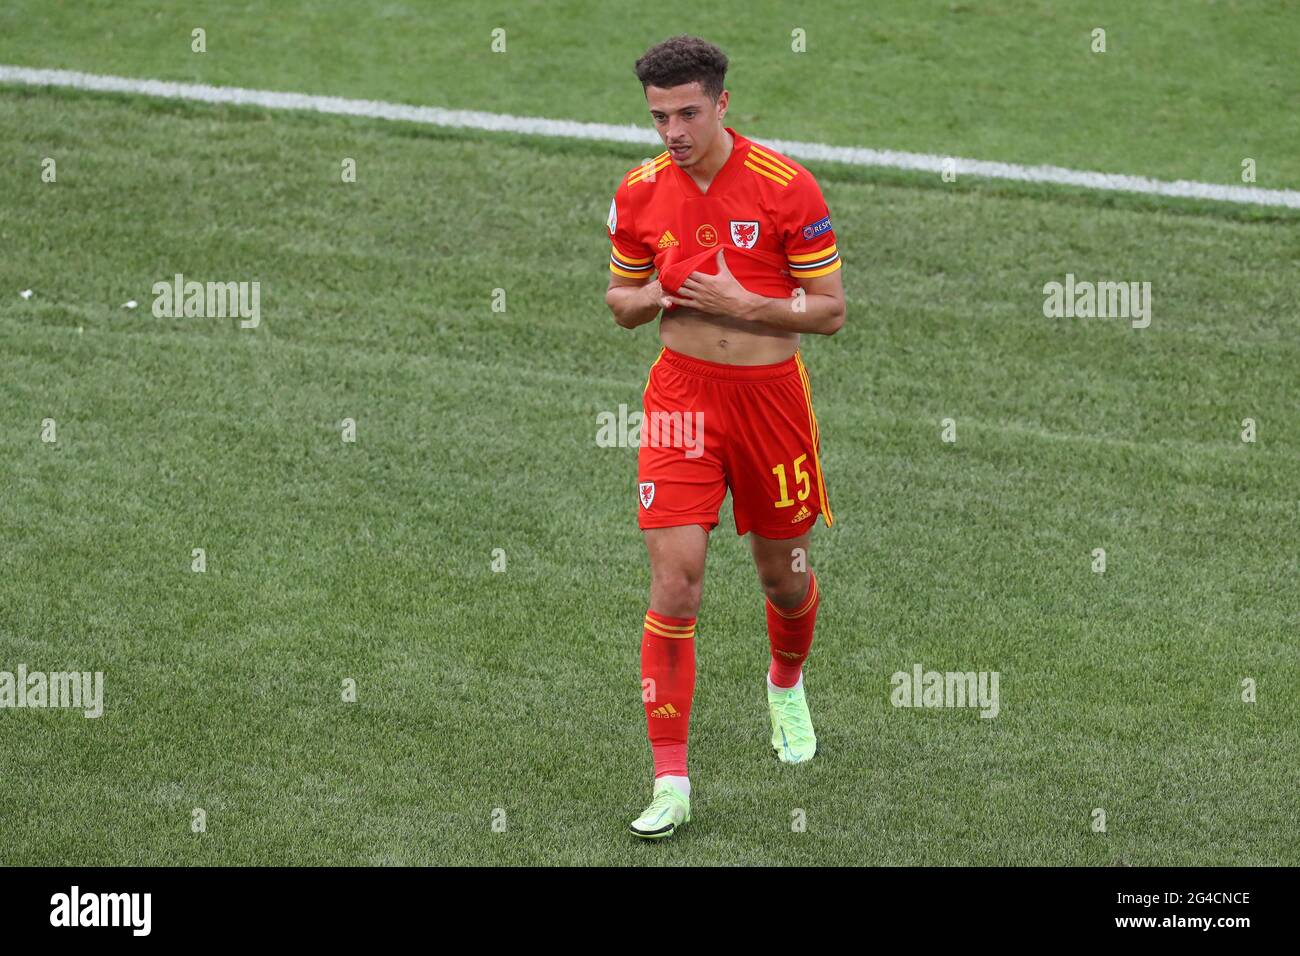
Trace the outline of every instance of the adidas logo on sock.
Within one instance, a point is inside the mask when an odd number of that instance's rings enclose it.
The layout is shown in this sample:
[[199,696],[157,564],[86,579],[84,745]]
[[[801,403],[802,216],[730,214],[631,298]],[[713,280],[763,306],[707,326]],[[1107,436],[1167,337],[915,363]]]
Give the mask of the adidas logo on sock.
[[681,713],[670,703],[657,708],[651,712],[651,717],[670,718],[680,717]]

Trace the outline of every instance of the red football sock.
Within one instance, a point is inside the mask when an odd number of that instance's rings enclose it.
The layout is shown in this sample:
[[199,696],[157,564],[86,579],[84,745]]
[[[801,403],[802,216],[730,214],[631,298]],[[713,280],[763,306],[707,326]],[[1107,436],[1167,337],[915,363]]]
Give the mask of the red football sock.
[[666,775],[686,776],[688,725],[695,681],[694,631],[696,618],[671,617],[648,611],[645,619],[642,648],[642,685],[648,737],[652,747],[656,778]]
[[770,600],[766,600],[766,615],[771,654],[771,664],[769,676],[773,684],[779,687],[793,687],[798,681],[802,666],[808,655],[812,643],[817,609],[819,605],[819,592],[815,576],[810,570],[808,591],[804,599],[797,607],[787,610],[776,606]]

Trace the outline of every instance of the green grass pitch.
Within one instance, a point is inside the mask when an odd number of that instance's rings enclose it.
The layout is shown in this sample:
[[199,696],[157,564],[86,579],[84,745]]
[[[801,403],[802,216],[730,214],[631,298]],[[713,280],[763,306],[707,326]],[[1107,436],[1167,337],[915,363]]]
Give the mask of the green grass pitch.
[[[812,559],[825,594],[806,684],[823,752],[809,766],[781,767],[767,753],[763,599],[727,510],[713,539],[701,613],[691,755],[694,822],[665,845],[636,845],[624,829],[649,796],[650,763],[639,694],[638,643],[649,572],[635,518],[635,450],[596,447],[597,414],[637,403],[657,343],[652,329],[618,330],[605,308],[606,212],[616,179],[645,155],[634,147],[447,131],[381,122],[0,86],[0,669],[103,671],[104,716],[90,720],[68,710],[0,709],[0,864],[1291,864],[1297,864],[1300,383],[1300,218],[1292,212],[815,165],[844,251],[849,322],[836,337],[805,339],[836,526],[815,531]],[[584,4],[448,5],[439,18],[413,3],[202,3],[163,13],[140,1],[83,5],[17,0],[0,12],[0,62],[618,123],[644,119],[631,62],[650,42],[697,31],[732,56],[733,125],[746,134],[1238,184],[1242,157],[1257,159],[1260,187],[1300,188],[1300,105],[1290,61],[1300,28],[1281,3],[1007,4],[822,5],[803,22],[779,3],[631,6],[622,15]],[[262,326],[152,316],[150,287],[178,272],[191,279],[260,280]],[[1152,324],[1043,317],[1043,283],[1076,277],[1152,282]],[[1000,714],[891,707],[890,674],[924,668],[1000,672]],[[1108,28],[1107,54],[1087,49],[1095,26]],[[194,26],[207,29],[208,54],[189,52]],[[507,29],[508,53],[487,52],[496,26]],[[789,52],[794,27],[808,31],[808,54]],[[57,159],[57,183],[41,182],[42,158]],[[357,182],[341,182],[342,158],[357,160]]]

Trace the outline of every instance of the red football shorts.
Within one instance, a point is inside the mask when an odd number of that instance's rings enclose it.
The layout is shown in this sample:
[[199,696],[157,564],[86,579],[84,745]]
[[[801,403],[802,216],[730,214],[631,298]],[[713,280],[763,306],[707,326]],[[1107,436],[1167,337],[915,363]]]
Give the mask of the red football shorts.
[[833,521],[819,459],[819,431],[812,407],[809,377],[798,352],[783,363],[755,366],[721,364],[690,357],[664,347],[651,369],[643,395],[643,418],[638,455],[639,526],[643,529],[698,524],[711,531],[718,523],[718,512],[729,487],[731,491],[737,534],[752,532],[767,538],[791,538],[810,530],[820,513],[829,527]]

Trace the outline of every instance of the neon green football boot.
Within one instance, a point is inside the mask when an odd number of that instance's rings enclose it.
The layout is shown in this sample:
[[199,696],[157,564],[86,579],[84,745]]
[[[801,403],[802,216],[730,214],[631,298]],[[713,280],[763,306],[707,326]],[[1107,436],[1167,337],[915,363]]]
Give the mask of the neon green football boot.
[[779,760],[789,764],[801,763],[812,759],[816,752],[817,744],[803,687],[801,682],[799,686],[774,690],[769,682],[767,688],[772,730],[771,744]]
[[642,815],[630,824],[630,830],[635,836],[645,839],[661,839],[673,836],[679,826],[691,820],[689,799],[668,781],[660,781],[655,783],[653,800]]

